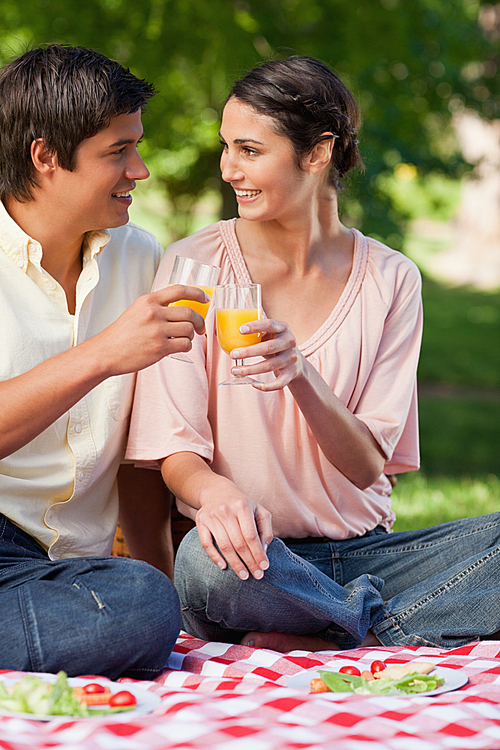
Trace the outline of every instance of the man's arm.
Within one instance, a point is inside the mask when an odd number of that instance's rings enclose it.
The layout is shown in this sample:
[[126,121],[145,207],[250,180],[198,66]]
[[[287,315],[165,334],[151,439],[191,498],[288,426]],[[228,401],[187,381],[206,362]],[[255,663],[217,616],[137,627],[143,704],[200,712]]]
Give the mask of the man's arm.
[[131,557],[147,562],[162,571],[172,580],[174,571],[174,554],[171,529],[171,510],[172,496],[165,484],[159,471],[137,468],[130,464],[122,464],[119,469],[118,476],[119,499],[120,503],[119,520]]
[[0,383],[0,458],[7,456],[28,443],[54,422],[98,384],[112,376],[138,371],[153,364],[169,354],[190,349],[195,332],[204,333],[204,321],[198,314],[185,307],[168,307],[170,303],[180,299],[190,299],[206,302],[206,294],[198,288],[174,285],[140,297],[112,324],[92,338],[41,363],[26,373]]

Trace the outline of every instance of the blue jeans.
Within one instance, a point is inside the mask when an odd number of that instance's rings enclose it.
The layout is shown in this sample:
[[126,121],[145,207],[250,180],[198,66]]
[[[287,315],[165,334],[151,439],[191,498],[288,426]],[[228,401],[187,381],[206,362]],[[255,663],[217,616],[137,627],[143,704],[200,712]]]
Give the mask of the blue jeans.
[[88,674],[104,675],[114,679],[124,675],[139,679],[151,679],[162,670],[175,643],[181,624],[178,596],[171,581],[162,573],[146,563],[125,558],[103,557],[75,558],[51,561],[43,548],[31,537],[0,514],[0,669],[46,672],[66,671],[70,676]]
[[193,529],[184,539],[177,554],[175,582],[180,596],[184,628],[197,637],[239,643],[243,633],[251,630],[317,635],[343,648],[351,648],[361,644],[369,628],[384,646],[424,646],[454,648],[497,632],[500,628],[500,512],[485,516],[452,522],[417,531],[386,533],[378,528],[360,537],[344,540],[273,540],[268,549],[270,566],[261,580],[242,581],[231,569],[221,571],[208,557],[200,545],[197,530]]

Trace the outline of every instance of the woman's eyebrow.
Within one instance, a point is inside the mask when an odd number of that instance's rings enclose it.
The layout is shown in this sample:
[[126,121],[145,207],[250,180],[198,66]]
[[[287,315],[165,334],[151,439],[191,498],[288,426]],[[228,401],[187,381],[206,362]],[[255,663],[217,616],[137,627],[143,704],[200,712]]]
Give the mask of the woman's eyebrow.
[[[233,140],[233,143],[237,145],[241,145],[245,143],[252,143],[260,145],[264,145],[263,143],[257,140],[250,138],[238,138]],[[222,135],[220,131],[219,133],[219,138],[225,142],[225,140]]]

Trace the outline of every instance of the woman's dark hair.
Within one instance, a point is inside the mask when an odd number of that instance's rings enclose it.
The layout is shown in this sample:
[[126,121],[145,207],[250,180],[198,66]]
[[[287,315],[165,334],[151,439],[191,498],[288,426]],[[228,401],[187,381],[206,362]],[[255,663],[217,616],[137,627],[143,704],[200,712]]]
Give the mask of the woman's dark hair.
[[359,127],[360,115],[354,98],[348,89],[329,67],[315,58],[295,56],[282,61],[269,61],[253,69],[233,85],[227,100],[233,97],[249,105],[259,113],[271,117],[275,122],[277,132],[288,137],[293,146],[299,168],[303,159],[324,136],[325,132],[331,132],[335,137],[329,176],[330,183],[338,192],[342,187],[342,178],[352,169],[363,164],[358,149],[357,131]]
[[75,168],[75,152],[81,142],[109,126],[113,117],[123,114],[129,114],[143,108],[150,97],[154,95],[154,88],[144,80],[139,79],[118,63],[91,49],[55,44],[32,49],[5,66],[0,72],[0,200],[9,195],[19,201],[33,200],[32,190],[36,183],[30,151],[34,139],[43,139],[47,148],[57,155],[59,166],[70,171]]

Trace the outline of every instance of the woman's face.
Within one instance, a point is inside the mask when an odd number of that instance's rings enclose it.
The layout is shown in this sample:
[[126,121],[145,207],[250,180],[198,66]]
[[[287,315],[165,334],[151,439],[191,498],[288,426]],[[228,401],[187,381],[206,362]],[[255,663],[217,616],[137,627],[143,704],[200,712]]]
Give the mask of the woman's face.
[[258,113],[250,106],[233,97],[227,103],[224,109],[220,134],[224,148],[221,158],[221,170],[223,180],[231,184],[235,191],[241,218],[260,221],[279,220],[286,220],[287,216],[296,218],[298,211],[310,195],[312,190],[311,175],[298,168],[294,151],[290,139],[276,132],[273,119]]

